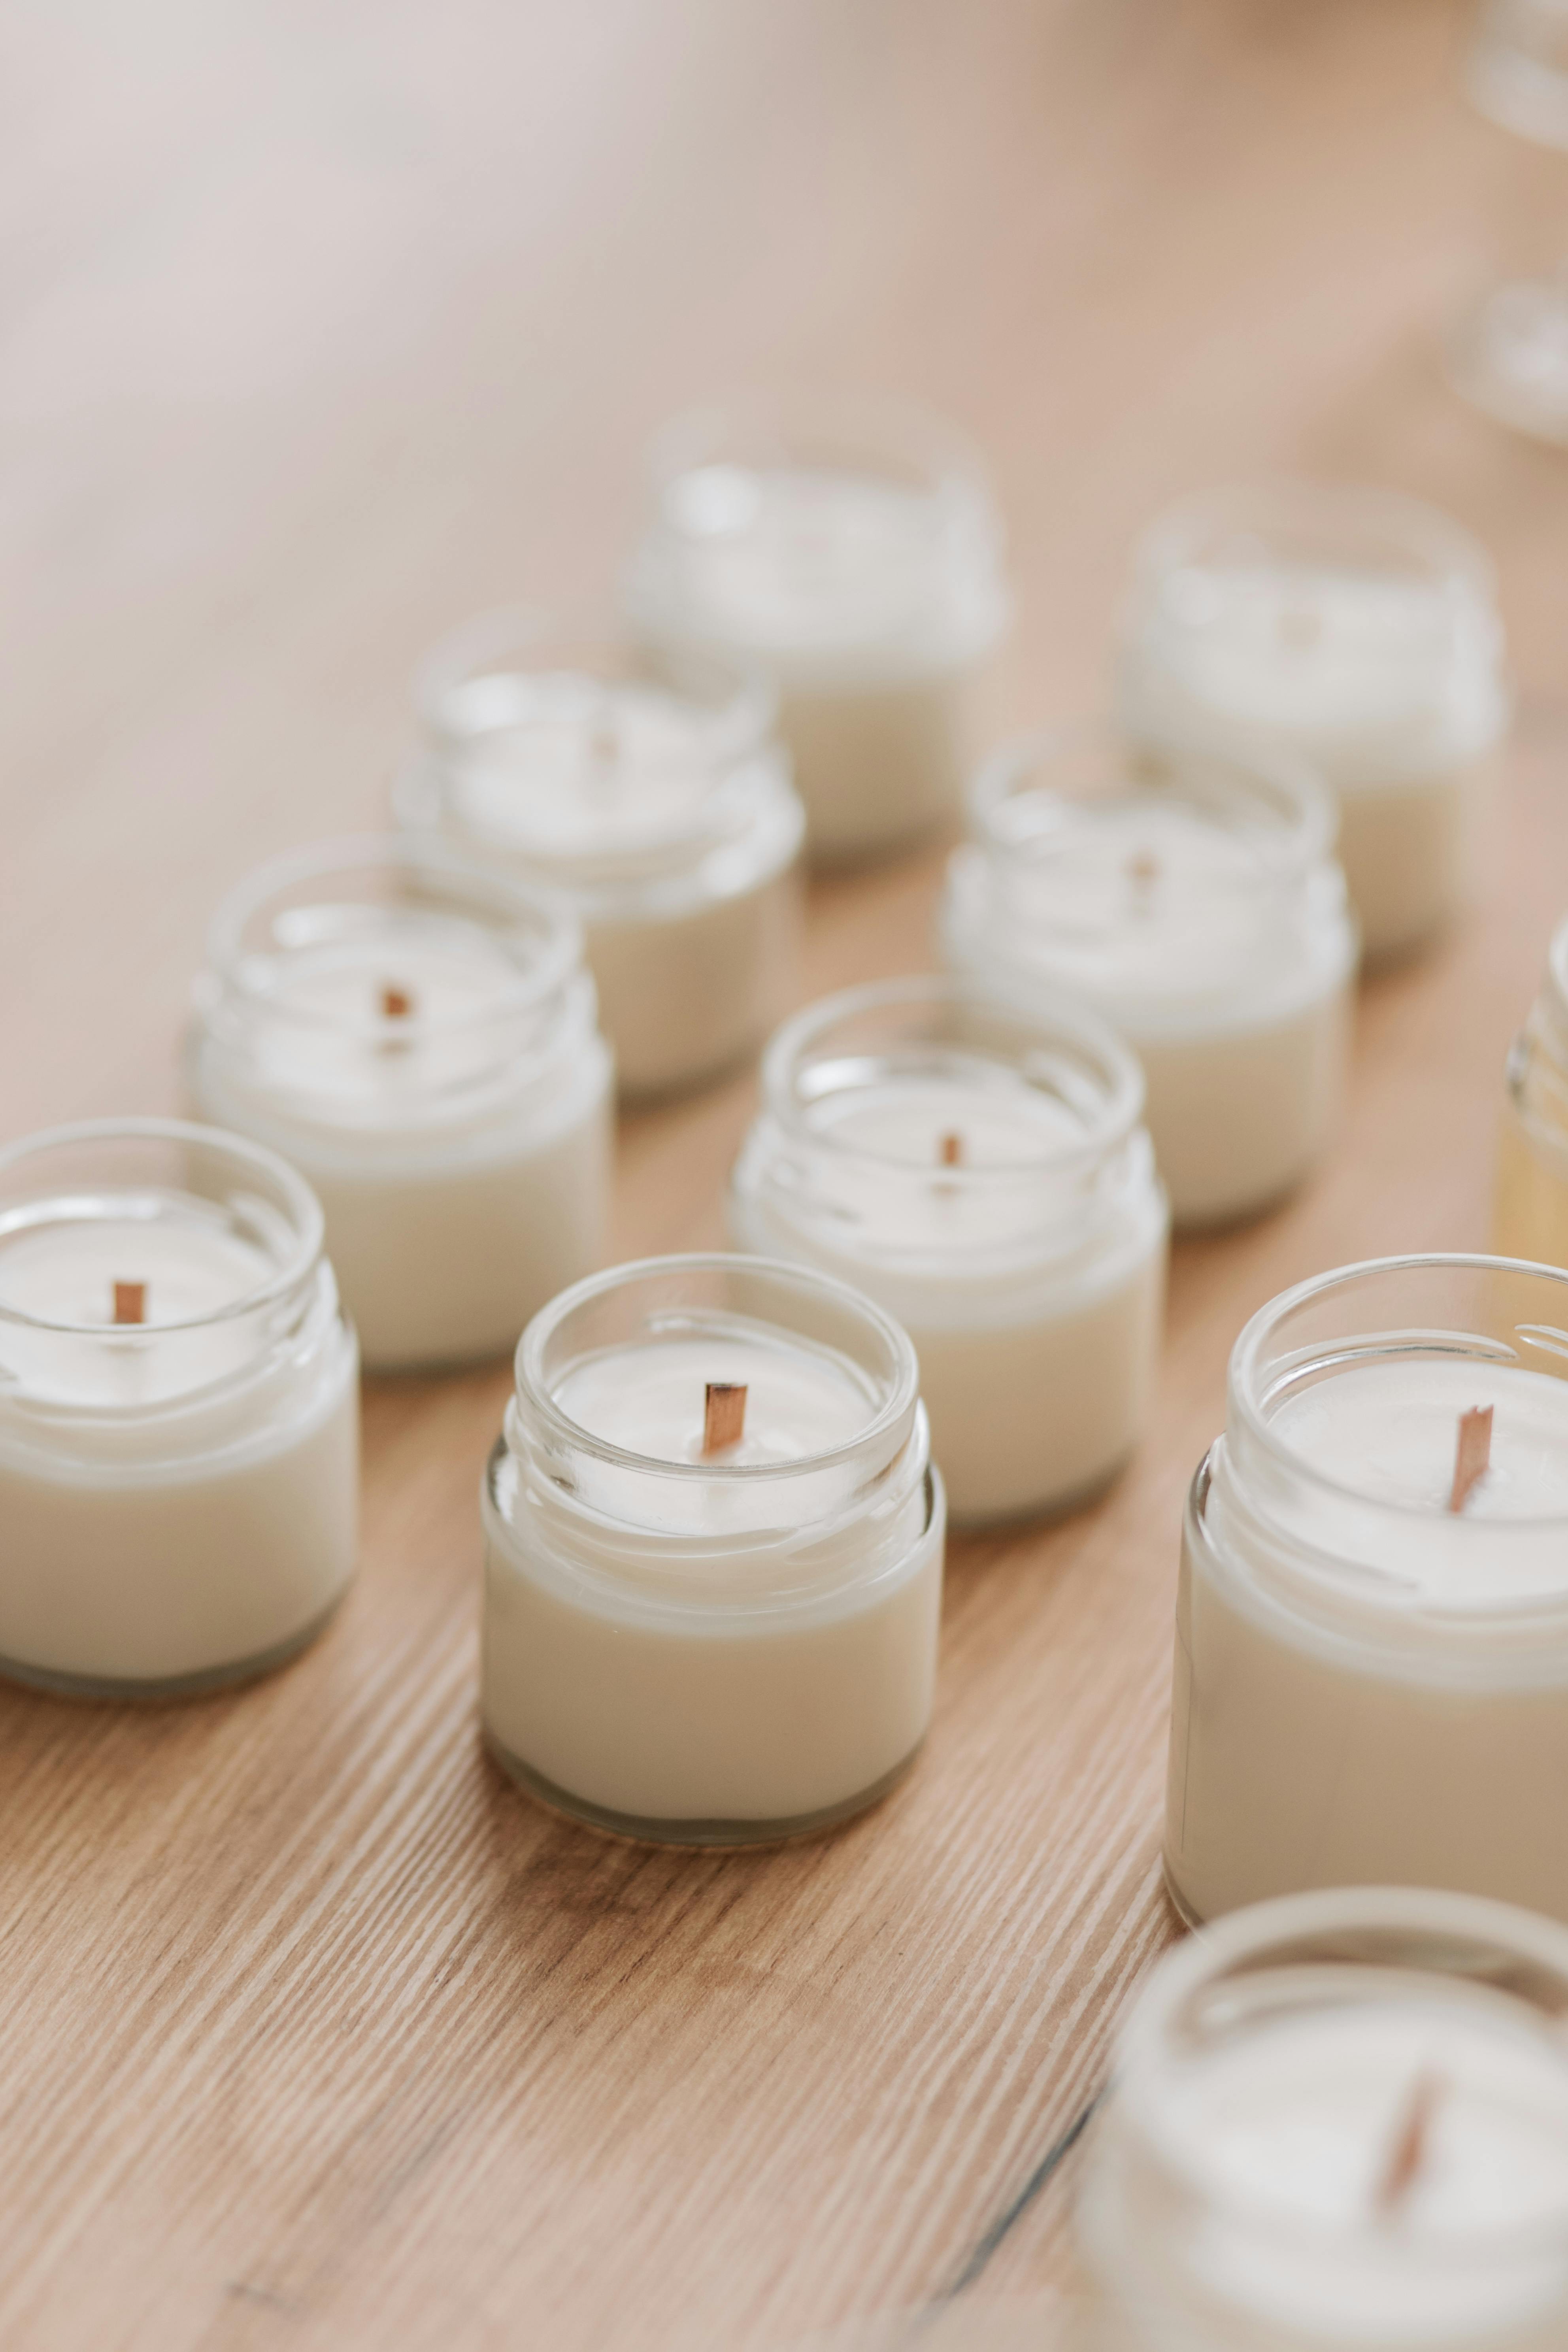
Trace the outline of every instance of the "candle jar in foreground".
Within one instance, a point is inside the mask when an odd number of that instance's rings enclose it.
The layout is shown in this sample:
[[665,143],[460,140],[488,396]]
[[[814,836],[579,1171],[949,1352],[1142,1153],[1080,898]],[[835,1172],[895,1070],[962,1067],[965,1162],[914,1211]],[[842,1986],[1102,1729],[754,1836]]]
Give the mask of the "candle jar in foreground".
[[622,1095],[641,1097],[710,1081],[753,1050],[795,994],[800,905],[798,857],[805,820],[772,730],[774,697],[759,676],[717,656],[687,656],[657,678],[633,649],[555,632],[540,616],[501,613],[471,624],[435,650],[420,671],[416,692],[426,743],[396,791],[399,820],[417,835],[440,838],[475,861],[553,892],[580,918]]
[[1419,948],[1471,898],[1488,857],[1496,757],[1510,717],[1492,569],[1481,546],[1441,514],[1392,494],[1282,482],[1213,491],[1177,507],[1151,528],[1136,557],[1120,655],[1120,709],[1131,733],[1158,740],[1197,740],[1237,751],[1250,742],[1308,757],[1338,795],[1340,852],[1368,961],[1388,960]]
[[371,838],[332,845],[264,866],[221,905],[213,925],[190,1048],[190,1086],[204,1113],[278,1150],[307,1175],[325,1209],[327,1245],[369,1370],[403,1370],[505,1353],[545,1299],[601,1261],[607,1215],[613,1111],[611,1055],[595,1028],[594,983],[581,966],[581,933],[566,911],[437,851]]
[[999,518],[982,467],[961,436],[933,420],[874,403],[793,415],[766,408],[702,411],[675,421],[654,445],[648,518],[626,584],[629,616],[642,638],[667,658],[721,653],[758,664],[773,681],[816,861],[865,861],[905,846],[957,809],[967,764],[971,689],[1009,618]]
[[1089,2143],[1079,2213],[1080,2244],[1098,2285],[1105,2352],[1542,2352],[1568,2343],[1568,1938],[1558,1926],[1508,1906],[1417,1889],[1335,1890],[1259,1906],[1185,1943],[1162,1961],[1141,1992],[1121,2038],[1112,2091]]
[[1568,1267],[1568,922],[1561,922],[1552,940],[1544,986],[1508,1059],[1506,1099],[1500,1136],[1493,1237],[1497,1249],[1506,1255]]
[[1456,1256],[1380,1261],[1323,1276],[1281,1296],[1247,1325],[1231,1357],[1227,1426],[1198,1470],[1186,1507],[1178,1607],[1165,1863],[1173,1895],[1189,1918],[1206,1919],[1263,1897],[1324,1885],[1373,1883],[1433,1885],[1493,1896],[1568,1919],[1568,1853],[1560,1792],[1568,1783],[1568,1274],[1502,1259]]
[[0,1151],[0,1674],[61,1692],[108,1697],[168,1697],[247,1677],[278,1664],[312,1640],[336,1607],[354,1570],[357,1536],[357,1356],[321,1247],[321,1212],[306,1185],[280,1160],[234,1137],[167,1120],[110,1121],[49,1131]]
[[955,1518],[973,1522],[1068,1508],[1095,1494],[1122,1467],[1141,1432],[1150,1400],[1162,1318],[1167,1212],[1141,1118],[1142,1079],[1131,1053],[1093,1017],[1064,1005],[1049,1012],[965,981],[935,977],[884,982],[826,1000],[785,1024],[764,1056],[762,1110],[742,1148],[731,1183],[729,1226],[737,1247],[810,1262],[866,1291],[914,1340],[933,1448]]
[[979,774],[971,795],[972,842],[952,858],[940,929],[948,963],[989,983],[1037,995],[1047,1008],[1065,992],[1092,1007],[1137,1053],[1147,1084],[1145,1118],[1178,1225],[1215,1224],[1263,1211],[1300,1181],[1326,1150],[1341,1118],[1356,945],[1341,875],[1331,857],[1333,810],[1321,786],[1296,763],[1261,753],[1239,761],[1210,752],[1172,753],[1129,746],[1110,730],[1085,725],[1026,741],[998,753]]
[[483,1717],[489,1748],[513,1779],[546,1802],[605,1830],[657,1843],[734,1845],[814,1832],[855,1813],[888,1790],[911,1763],[931,1717],[946,1516],[907,1336],[867,1299],[810,1270],[721,1255],[642,1261],[578,1285],[533,1319],[518,1350],[516,1392],[484,1480]]

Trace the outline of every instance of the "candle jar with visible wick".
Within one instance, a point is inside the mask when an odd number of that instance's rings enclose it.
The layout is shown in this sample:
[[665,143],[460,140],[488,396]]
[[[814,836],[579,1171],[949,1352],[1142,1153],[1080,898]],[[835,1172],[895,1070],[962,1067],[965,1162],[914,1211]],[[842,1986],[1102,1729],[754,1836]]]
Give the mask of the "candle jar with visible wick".
[[1121,2352],[1547,2352],[1568,2341],[1568,1937],[1559,1926],[1509,1906],[1420,1889],[1334,1890],[1268,1903],[1239,1914],[1166,1956],[1142,1988],[1120,2038],[1112,2088],[1087,2148],[1078,2231],[1101,2308],[1097,2343]]
[[173,1696],[248,1677],[282,1663],[321,1632],[353,1577],[357,1544],[358,1416],[356,1351],[322,1248],[322,1213],[306,1184],[277,1157],[235,1137],[172,1121],[134,1118],[51,1130],[0,1151],[0,1675],[64,1693],[113,1698]]
[[1131,733],[1154,741],[1198,741],[1238,752],[1251,744],[1308,759],[1337,795],[1340,852],[1368,961],[1392,960],[1425,945],[1472,897],[1488,860],[1497,758],[1510,719],[1493,571],[1482,547],[1440,513],[1392,494],[1285,481],[1211,491],[1177,507],[1152,526],[1135,557],[1119,655],[1119,710]]
[[1384,1260],[1325,1275],[1284,1294],[1247,1325],[1231,1357],[1227,1427],[1198,1469],[1186,1507],[1178,1607],[1165,1864],[1172,1893],[1188,1918],[1202,1920],[1272,1895],[1351,1883],[1426,1885],[1499,1897],[1568,1920],[1568,1850],[1558,1792],[1568,1781],[1568,1274],[1507,1259],[1454,1256]]
[[807,814],[810,856],[824,864],[865,861],[904,847],[957,809],[966,766],[972,688],[1009,619],[999,516],[981,465],[959,435],[923,415],[874,403],[793,411],[765,405],[701,411],[674,421],[654,445],[647,520],[627,581],[627,611],[640,637],[667,659],[721,652],[759,664],[779,688],[782,726]]
[[731,1180],[728,1222],[737,1247],[810,1262],[871,1295],[914,1339],[934,1448],[955,1519],[976,1522],[1069,1508],[1100,1490],[1126,1463],[1148,1412],[1162,1318],[1167,1211],[1141,1116],[1143,1080],[1131,1054],[1101,1023],[1066,1003],[1048,1011],[963,979],[898,980],[848,992],[809,1009],[781,1030],[763,1057],[763,1107],[742,1147]]
[[635,648],[552,628],[542,616],[510,611],[479,618],[435,649],[418,673],[417,698],[426,746],[397,785],[398,819],[416,836],[439,838],[474,861],[553,893],[579,918],[623,1096],[643,1097],[712,1081],[753,1050],[795,994],[800,915],[799,853],[805,820],[772,730],[775,698],[759,674],[716,655],[685,655],[657,677]]
[[613,1113],[611,1055],[595,1025],[594,984],[581,964],[581,932],[565,909],[434,849],[371,838],[331,845],[265,866],[219,907],[209,939],[209,969],[198,984],[189,1059],[190,1087],[204,1113],[279,1150],[308,1176],[324,1208],[328,1245],[369,1370],[402,1371],[505,1353],[542,1301],[600,1262],[606,1227]]
[[1509,1056],[1506,1100],[1500,1145],[1493,1237],[1497,1249],[1507,1255],[1568,1267],[1568,922],[1565,919],[1552,935],[1544,987]]
[[545,1802],[604,1830],[655,1843],[735,1845],[804,1834],[847,1818],[886,1792],[910,1765],[930,1722],[946,1519],[909,1338],[868,1300],[811,1270],[719,1255],[645,1260],[576,1286],[533,1319],[518,1350],[516,1392],[484,1479],[483,1720],[490,1752],[517,1781]]
[[1147,1080],[1146,1121],[1177,1224],[1215,1224],[1261,1212],[1296,1185],[1326,1150],[1341,1117],[1356,944],[1339,868],[1332,863],[1333,810],[1320,785],[1296,763],[1260,752],[1245,758],[1132,748],[1108,730],[1084,725],[1032,739],[999,752],[979,774],[971,794],[971,843],[952,856],[940,922],[949,966],[1049,1006],[1067,992],[1093,1008],[1136,1052]]

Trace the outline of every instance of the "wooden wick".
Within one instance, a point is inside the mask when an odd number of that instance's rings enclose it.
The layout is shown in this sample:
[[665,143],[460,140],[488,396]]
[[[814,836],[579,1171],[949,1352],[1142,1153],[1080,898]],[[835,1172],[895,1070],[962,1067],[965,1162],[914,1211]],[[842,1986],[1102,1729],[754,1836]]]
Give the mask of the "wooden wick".
[[961,1165],[963,1156],[963,1138],[957,1131],[947,1131],[941,1136],[939,1146],[939,1161],[944,1167],[952,1168]]
[[414,1001],[411,993],[401,987],[386,984],[382,987],[380,994],[380,1010],[383,1017],[389,1020],[399,1020],[407,1018],[413,1013]]
[[1160,860],[1152,851],[1143,850],[1136,853],[1127,860],[1126,874],[1135,900],[1141,909],[1144,910],[1161,875]]
[[1448,1507],[1450,1513],[1461,1514],[1472,1490],[1489,1467],[1494,1408],[1489,1406],[1464,1411],[1458,1419],[1455,1466]]
[[1374,2191],[1373,2206],[1380,2218],[1391,2219],[1400,2210],[1425,2168],[1427,2157],[1434,2115],[1444,2087],[1441,2078],[1430,2073],[1419,2075],[1412,2089]]
[[120,1326],[142,1325],[145,1321],[147,1286],[142,1282],[116,1280],[113,1284],[113,1323]]
[[726,1382],[706,1383],[702,1453],[704,1459],[740,1444],[743,1436],[748,1391],[746,1385]]

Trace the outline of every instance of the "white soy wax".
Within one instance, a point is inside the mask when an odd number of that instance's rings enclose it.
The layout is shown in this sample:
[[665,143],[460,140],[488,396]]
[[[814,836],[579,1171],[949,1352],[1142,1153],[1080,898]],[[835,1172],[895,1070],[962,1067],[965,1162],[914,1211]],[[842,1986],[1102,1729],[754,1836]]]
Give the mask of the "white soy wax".
[[0,1154],[0,1673],[53,1688],[101,1696],[171,1696],[263,1672],[310,1641],[337,1606],[355,1566],[358,1470],[357,1358],[321,1249],[321,1213],[306,1187],[275,1157],[214,1130],[144,1119],[55,1130]]
[[985,982],[1050,1002],[1066,992],[1093,1008],[1136,1052],[1147,1083],[1145,1119],[1178,1225],[1214,1224],[1265,1210],[1300,1181],[1326,1150],[1341,1116],[1356,943],[1332,850],[1332,812],[1313,779],[1288,761],[1140,752],[1088,726],[1026,741],[997,755],[978,776],[971,798],[972,843],[952,858],[940,923],[948,964]]
[[1439,514],[1394,496],[1285,483],[1194,498],[1153,525],[1137,552],[1120,656],[1120,709],[1131,733],[1162,741],[1202,740],[1235,751],[1263,744],[1308,758],[1338,795],[1339,849],[1369,961],[1394,958],[1422,945],[1472,898],[1489,856],[1494,757],[1507,728],[1508,708],[1491,570],[1480,547]]
[[279,1150],[308,1176],[326,1213],[327,1244],[369,1369],[391,1371],[508,1351],[529,1318],[555,1289],[594,1266],[604,1252],[611,1149],[612,1070],[572,918],[505,882],[477,876],[447,856],[374,840],[342,845],[262,868],[216,916],[190,1048],[190,1086],[204,1113]]
[[756,1046],[795,992],[800,914],[798,857],[805,819],[771,729],[774,698],[756,675],[716,657],[689,659],[660,681],[627,652],[593,640],[563,639],[534,615],[501,613],[469,625],[433,652],[420,671],[417,692],[426,746],[402,776],[395,799],[400,822],[416,836],[438,838],[478,863],[557,895],[579,918],[623,1096],[653,1096],[714,1079]]
[[1142,2352],[1549,2352],[1568,2331],[1568,1940],[1554,1925],[1509,1906],[1418,1890],[1331,1891],[1247,1909],[1165,1958],[1141,1993],[1121,2038],[1112,2094],[1091,2144],[1080,2208],[1080,2236],[1100,2291],[1104,2342]]
[[900,1321],[915,1343],[934,1452],[955,1517],[973,1523],[1068,1507],[1093,1495],[1125,1464],[1148,1411],[1162,1317],[1167,1214],[1139,1118],[1142,1087],[1135,1063],[1109,1030],[1067,1005],[1048,1013],[961,981],[934,978],[884,982],[827,1000],[789,1023],[764,1056],[763,1108],[739,1155],[730,1191],[729,1226],[737,1247],[801,1259],[857,1285]]
[[966,766],[970,690],[1008,619],[998,516],[979,465],[949,429],[894,411],[870,410],[810,416],[703,413],[677,421],[655,446],[650,515],[628,579],[627,609],[641,637],[668,659],[721,652],[759,664],[779,689],[781,726],[807,814],[810,855],[820,863],[861,862],[902,847],[957,809]]
[[[1385,1261],[1320,1279],[1274,1303],[1244,1333],[1233,1359],[1228,1429],[1200,1472],[1186,1517],[1176,1654],[1165,1866],[1188,1914],[1205,1918],[1274,1894],[1339,1883],[1423,1884],[1493,1895],[1568,1919],[1568,1853],[1548,1791],[1568,1768],[1568,1276],[1502,1260]],[[1490,1412],[1489,1465],[1455,1504],[1462,1417]]]
[[[866,1300],[805,1270],[738,1258],[668,1258],[622,1268],[567,1293],[531,1324],[518,1353],[518,1387],[482,1492],[486,1548],[482,1705],[487,1740],[502,1767],[536,1796],[597,1826],[656,1842],[735,1844],[796,1834],[848,1816],[884,1793],[911,1762],[930,1720],[941,1592],[944,1500],[933,1473],[910,1341]],[[738,1440],[710,1444],[709,1389],[744,1391]]]

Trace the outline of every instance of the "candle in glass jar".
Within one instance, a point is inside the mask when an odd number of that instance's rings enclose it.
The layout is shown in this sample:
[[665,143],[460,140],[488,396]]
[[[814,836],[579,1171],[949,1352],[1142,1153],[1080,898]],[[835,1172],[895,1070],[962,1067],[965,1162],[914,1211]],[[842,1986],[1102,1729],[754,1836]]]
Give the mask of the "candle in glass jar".
[[579,917],[623,1095],[644,1097],[710,1080],[753,1049],[794,994],[800,913],[798,856],[805,819],[771,729],[774,698],[757,676],[722,658],[689,656],[657,680],[626,652],[595,641],[562,640],[529,614],[500,614],[469,625],[433,653],[417,685],[426,748],[400,781],[396,806],[404,826],[559,897]]
[[55,1130],[0,1152],[0,1673],[48,1687],[98,1696],[167,1696],[242,1678],[281,1662],[318,1633],[342,1597],[355,1566],[358,1471],[357,1357],[321,1248],[321,1212],[305,1184],[274,1156],[218,1132],[166,1121],[130,1120]]
[[1568,1267],[1568,922],[1560,923],[1550,945],[1546,982],[1509,1057],[1506,1099],[1500,1143],[1493,1234],[1496,1248],[1507,1255]]
[[483,1718],[491,1752],[534,1795],[595,1825],[655,1842],[735,1844],[794,1834],[847,1817],[886,1791],[911,1762],[930,1719],[941,1590],[944,1505],[918,1398],[914,1350],[897,1327],[853,1292],[805,1271],[745,1258],[648,1260],[576,1286],[533,1320],[519,1349],[517,1391],[484,1483]]
[[1369,961],[1390,959],[1421,946],[1472,897],[1486,857],[1495,756],[1507,728],[1508,709],[1491,569],[1482,549],[1441,515],[1392,495],[1285,483],[1209,494],[1181,506],[1152,527],[1138,553],[1121,651],[1121,711],[1131,733],[1161,741],[1201,740],[1222,749],[1264,743],[1310,759],[1339,797],[1340,854]]
[[652,511],[628,583],[628,610],[642,638],[668,657],[721,651],[760,664],[779,688],[781,726],[807,814],[809,851],[818,862],[862,861],[903,846],[957,808],[965,769],[970,690],[1008,618],[999,520],[981,468],[955,435],[916,416],[875,410],[808,417],[705,413],[676,422],[656,445]]
[[1000,753],[979,776],[971,797],[973,842],[952,858],[940,929],[949,965],[994,985],[1053,1000],[1065,992],[1086,1003],[1134,1049],[1147,1082],[1145,1119],[1178,1225],[1217,1223],[1266,1209],[1299,1182],[1328,1147],[1342,1108],[1356,944],[1332,848],[1332,809],[1312,779],[1287,761],[1135,752],[1107,733],[1088,727],[1026,742]]
[[1568,1275],[1496,1258],[1388,1261],[1318,1278],[1272,1303],[1245,1330],[1232,1359],[1228,1428],[1198,1474],[1186,1516],[1177,1635],[1165,1867],[1187,1914],[1204,1919],[1271,1895],[1342,1883],[1424,1884],[1496,1896],[1568,1919],[1568,1855],[1551,1791],[1568,1765]]
[[1091,2140],[1079,2212],[1080,2235],[1110,2339],[1131,2352],[1551,2352],[1568,2337],[1568,1944],[1561,1927],[1510,1906],[1419,1890],[1329,1891],[1247,1909],[1165,1958],[1141,1993],[1121,2037],[1112,2095]]
[[1162,1314],[1167,1215],[1140,1113],[1143,1085],[1132,1056],[1101,1024],[1064,1005],[1050,1013],[961,981],[937,978],[889,982],[830,999],[787,1024],[763,1058],[763,1107],[742,1148],[731,1181],[728,1219],[737,1247],[811,1262],[873,1296],[914,1339],[934,1452],[955,1517],[973,1522],[1068,1507],[1095,1493],[1123,1465],[1139,1435],[1150,1400]]
[[328,1245],[370,1370],[399,1370],[505,1352],[545,1298],[598,1262],[606,1224],[612,1105],[611,1055],[595,1028],[594,985],[580,966],[580,934],[567,913],[434,852],[372,840],[345,844],[264,867],[218,909],[191,1045],[191,1087],[204,1113],[279,1150],[309,1177],[325,1210]]

